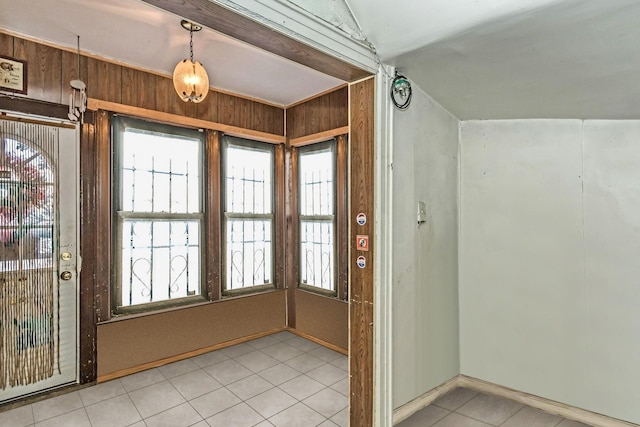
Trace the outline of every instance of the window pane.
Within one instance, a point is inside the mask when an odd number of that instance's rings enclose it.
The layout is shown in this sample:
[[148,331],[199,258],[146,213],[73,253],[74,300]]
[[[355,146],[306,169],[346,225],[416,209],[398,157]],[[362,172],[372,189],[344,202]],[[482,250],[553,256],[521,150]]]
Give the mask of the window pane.
[[181,298],[200,294],[200,229],[198,221],[168,220],[157,221],[145,220],[124,220],[122,226],[122,275],[121,279],[122,305],[126,306]]
[[200,140],[188,139],[165,134],[144,132],[134,129],[125,129],[121,146],[121,169],[122,211],[135,212],[195,213],[200,211],[200,179],[199,175],[200,163]]
[[335,289],[334,282],[334,259],[333,224],[331,221],[301,221],[300,233],[301,243],[301,261],[300,265],[301,275],[301,283],[307,285],[313,286],[332,291]]
[[225,167],[226,175],[225,191],[226,195],[226,211],[235,213],[267,214],[272,212],[272,178],[273,158],[271,150],[262,150],[228,145],[226,152],[226,163]]
[[40,147],[3,135],[0,141],[4,155],[0,160],[0,270],[4,271],[51,267],[52,263],[55,224],[56,190],[56,179],[51,164],[51,152],[45,152],[46,143],[42,142]]
[[228,219],[227,224],[226,286],[227,290],[241,289],[247,287],[272,283],[272,239],[271,220],[238,220]]
[[334,154],[332,148],[328,148],[324,150],[305,153],[301,153],[299,157],[300,193],[300,215],[334,215],[334,173],[333,169],[334,161]]

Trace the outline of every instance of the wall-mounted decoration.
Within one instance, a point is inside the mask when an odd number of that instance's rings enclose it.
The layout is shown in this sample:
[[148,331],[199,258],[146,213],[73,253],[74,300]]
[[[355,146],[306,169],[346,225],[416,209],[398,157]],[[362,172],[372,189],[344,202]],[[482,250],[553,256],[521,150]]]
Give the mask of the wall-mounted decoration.
[[402,110],[406,110],[411,102],[412,94],[412,90],[411,85],[409,81],[405,76],[401,74],[397,70],[394,79],[392,80],[390,94],[393,103],[398,109]]
[[13,92],[27,95],[27,62],[13,58],[0,56],[0,90]]

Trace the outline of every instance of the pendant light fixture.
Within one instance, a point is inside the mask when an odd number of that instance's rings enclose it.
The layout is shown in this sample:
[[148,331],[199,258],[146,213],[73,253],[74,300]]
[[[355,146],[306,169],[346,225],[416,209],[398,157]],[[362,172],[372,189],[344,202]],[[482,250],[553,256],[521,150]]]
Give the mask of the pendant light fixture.
[[188,102],[198,103],[203,101],[209,92],[209,79],[205,69],[199,61],[193,61],[193,33],[201,30],[202,26],[196,24],[182,19],[181,26],[190,32],[190,59],[185,59],[179,62],[176,66],[173,73],[173,81],[174,87],[177,93],[183,101]]

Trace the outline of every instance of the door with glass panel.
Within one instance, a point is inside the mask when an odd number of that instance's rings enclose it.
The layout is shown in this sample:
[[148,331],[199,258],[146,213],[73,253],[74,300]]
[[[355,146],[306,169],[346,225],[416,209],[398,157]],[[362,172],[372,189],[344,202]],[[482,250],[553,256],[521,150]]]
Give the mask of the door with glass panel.
[[77,381],[77,279],[78,205],[77,148],[78,133],[75,126],[45,123],[4,116],[0,121],[0,404]]

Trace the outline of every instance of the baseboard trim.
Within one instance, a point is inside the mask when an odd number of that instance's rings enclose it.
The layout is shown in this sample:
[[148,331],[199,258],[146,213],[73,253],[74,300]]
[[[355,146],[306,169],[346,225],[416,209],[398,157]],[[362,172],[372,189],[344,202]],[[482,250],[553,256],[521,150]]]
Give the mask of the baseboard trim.
[[459,386],[485,393],[512,400],[543,411],[592,426],[597,427],[638,427],[639,425],[617,419],[583,409],[561,403],[537,396],[515,390],[485,381],[463,375],[460,375],[458,381]]
[[459,382],[460,376],[456,376],[415,399],[401,406],[393,411],[392,424],[395,425],[403,421],[422,409],[432,403],[440,397],[459,387]]
[[248,341],[288,330],[288,328],[285,327],[281,328],[277,328],[267,331],[254,334],[240,338],[228,341],[185,353],[125,369],[102,375],[97,377],[97,383],[100,383],[140,372],[168,364],[186,359],[206,353],[228,347]]
[[322,346],[348,356],[349,354],[348,350],[318,338],[314,337],[303,332],[297,330],[293,328],[288,327],[285,329],[294,334],[311,341]]
[[396,425],[430,404],[443,395],[459,387],[465,388],[515,401],[546,412],[595,427],[640,427],[640,425],[617,419],[590,411],[519,391],[482,380],[463,375],[459,375],[446,382],[393,411],[393,425]]

